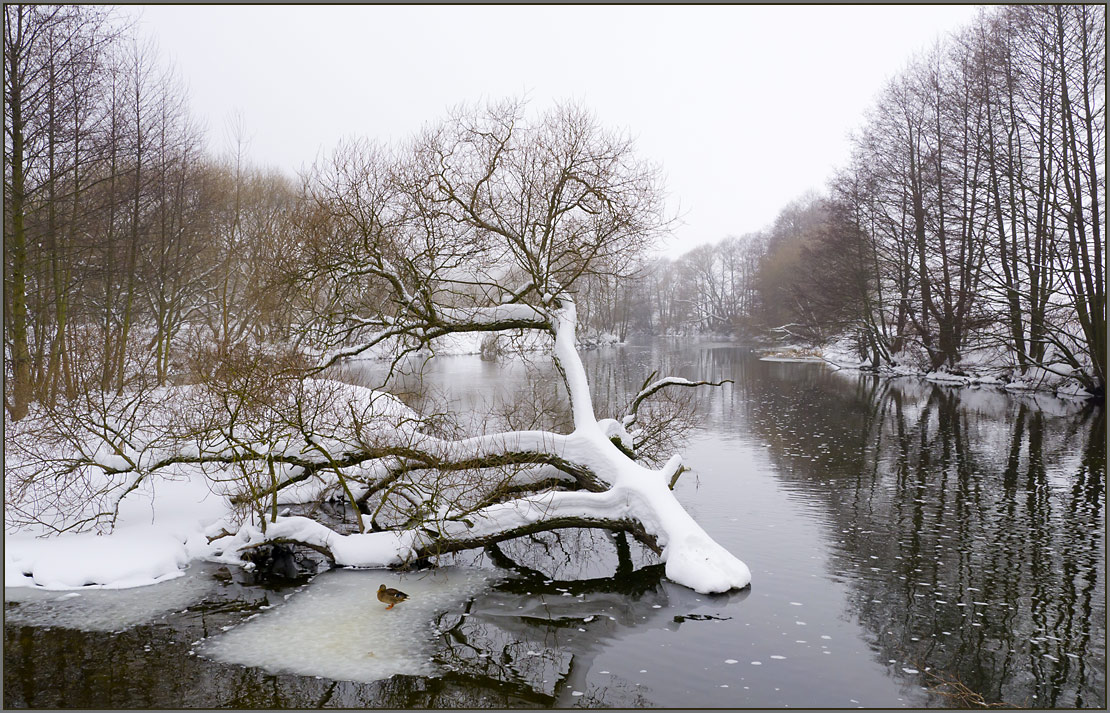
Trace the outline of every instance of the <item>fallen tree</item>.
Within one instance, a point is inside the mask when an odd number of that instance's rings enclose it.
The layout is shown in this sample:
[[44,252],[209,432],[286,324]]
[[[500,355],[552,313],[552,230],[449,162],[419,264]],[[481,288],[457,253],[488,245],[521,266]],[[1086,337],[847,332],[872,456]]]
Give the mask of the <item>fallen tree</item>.
[[[343,567],[395,567],[527,535],[562,528],[598,528],[629,533],[660,555],[668,578],[701,592],[720,592],[749,585],[749,568],[715,542],[684,510],[671,490],[682,468],[678,454],[662,460],[653,450],[668,416],[653,419],[640,408],[670,387],[700,386],[709,382],[648,378],[621,418],[598,418],[576,342],[575,282],[586,273],[627,274],[633,256],[664,226],[655,168],[632,160],[628,140],[599,130],[589,115],[563,107],[528,125],[518,104],[504,104],[479,112],[460,112],[395,156],[360,144],[343,149],[309,181],[296,274],[301,283],[304,342],[283,349],[249,344],[215,345],[195,363],[189,385],[92,398],[68,406],[70,413],[38,410],[19,424],[22,449],[8,479],[9,519],[62,530],[112,526],[121,500],[156,477],[203,477],[236,511],[207,530],[212,556],[238,563],[253,549],[284,542],[310,547]],[[418,413],[385,391],[401,359],[447,335],[476,332],[542,336],[564,387],[570,419],[569,433],[546,427],[465,435],[435,414]],[[328,378],[328,368],[352,356],[387,352],[394,358],[379,388],[353,386]],[[307,515],[283,515],[289,505],[310,505],[330,498],[346,502],[355,522],[346,532]]]

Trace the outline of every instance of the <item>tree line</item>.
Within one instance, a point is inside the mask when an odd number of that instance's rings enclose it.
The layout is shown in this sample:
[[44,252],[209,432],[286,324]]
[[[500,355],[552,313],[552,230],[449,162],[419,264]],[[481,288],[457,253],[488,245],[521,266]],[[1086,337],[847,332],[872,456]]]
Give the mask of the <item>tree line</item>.
[[1027,5],[987,9],[970,25],[915,58],[885,86],[853,139],[852,159],[831,178],[826,196],[808,196],[786,207],[771,228],[646,266],[641,282],[611,298],[625,307],[617,324],[652,332],[708,331],[751,336],[777,332],[813,344],[849,336],[863,359],[875,368],[908,361],[924,369],[959,372],[965,358],[984,358],[1011,366],[1014,377],[1045,372],[1076,378],[1095,394],[1105,393],[1106,335],[1104,253],[1105,137],[1105,7],[1076,5]]
[[191,116],[181,79],[161,62],[152,45],[140,43],[126,25],[101,6],[6,5],[4,21],[5,163],[4,185],[6,408],[15,419],[25,415],[30,402],[50,403],[92,389],[120,391],[134,378],[152,378],[161,384],[171,377],[181,344],[193,338],[226,345],[251,332],[260,337],[289,324],[283,283],[274,277],[291,236],[297,190],[289,177],[249,167],[243,159],[243,140],[230,157],[212,157],[206,150],[203,130]]
[[[139,382],[169,385],[214,354],[223,359],[245,342],[296,342],[309,351],[331,348],[359,331],[347,318],[393,288],[355,264],[329,265],[325,253],[350,239],[344,220],[369,181],[389,179],[386,200],[393,214],[389,234],[409,231],[412,212],[425,209],[419,186],[406,184],[402,172],[427,171],[428,156],[411,156],[420,141],[446,140],[453,131],[462,146],[474,112],[460,108],[439,126],[437,136],[418,137],[408,146],[382,146],[356,139],[342,144],[298,178],[254,167],[245,159],[244,127],[233,124],[231,155],[215,156],[206,147],[205,131],[191,115],[181,79],[109,9],[93,6],[7,5],[5,11],[4,333],[6,357],[5,408],[18,421],[33,402],[48,406],[95,389],[120,393]],[[534,280],[558,279],[560,290],[580,291],[588,283],[624,281],[634,264],[665,227],[646,224],[644,205],[630,203],[622,232],[589,234],[589,222],[564,235],[538,235],[543,248],[537,256],[522,255]],[[462,254],[443,257],[441,247],[474,238],[444,233],[375,257],[410,271],[412,279],[431,283],[458,265]],[[547,143],[530,158],[536,166],[543,153],[562,149],[558,134],[585,131],[594,120],[584,109],[568,106],[559,111]],[[443,280],[440,287],[456,304],[472,299],[485,288],[477,282]],[[627,137],[614,135],[607,148],[612,171],[625,170],[617,160],[632,148]],[[622,190],[648,199],[654,189],[642,185],[651,166],[644,164]],[[507,122],[520,121],[522,105],[511,101],[490,109]],[[493,272],[487,280],[523,280],[528,274]],[[580,185],[603,177],[592,175],[574,178]],[[570,181],[556,188],[561,196],[575,184]],[[594,211],[585,200],[573,210]],[[487,222],[478,230],[498,230]]]
[[[958,371],[968,355],[989,353],[1019,374],[1042,370],[1075,375],[1092,391],[1104,391],[1106,354],[1104,249],[1105,13],[1099,6],[993,7],[964,29],[913,60],[884,88],[855,137],[852,158],[831,180],[826,194],[794,201],[767,230],[700,247],[676,259],[647,260],[647,239],[620,246],[600,241],[588,249],[609,251],[579,275],[568,260],[581,325],[618,334],[716,332],[751,337],[777,332],[813,343],[848,337],[873,367],[911,360],[925,368]],[[303,280],[326,224],[324,204],[341,204],[343,195],[323,195],[329,180],[361,169],[363,147],[346,146],[300,181],[247,165],[241,126],[231,156],[212,156],[178,77],[109,10],[94,6],[8,5],[4,26],[5,158],[4,184],[6,409],[16,419],[34,402],[50,403],[93,388],[120,392],[137,378],[166,383],[180,373],[184,356],[204,344],[223,351],[244,340],[283,340],[306,333],[340,305],[328,303],[326,281]]]

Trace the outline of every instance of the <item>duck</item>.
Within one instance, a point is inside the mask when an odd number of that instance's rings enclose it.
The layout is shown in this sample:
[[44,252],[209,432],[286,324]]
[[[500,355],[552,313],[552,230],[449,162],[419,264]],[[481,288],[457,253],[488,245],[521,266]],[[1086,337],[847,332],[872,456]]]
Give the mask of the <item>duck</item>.
[[394,605],[407,599],[409,595],[399,590],[392,588],[388,588],[384,583],[378,588],[377,597],[382,603],[388,603],[387,609],[392,609]]

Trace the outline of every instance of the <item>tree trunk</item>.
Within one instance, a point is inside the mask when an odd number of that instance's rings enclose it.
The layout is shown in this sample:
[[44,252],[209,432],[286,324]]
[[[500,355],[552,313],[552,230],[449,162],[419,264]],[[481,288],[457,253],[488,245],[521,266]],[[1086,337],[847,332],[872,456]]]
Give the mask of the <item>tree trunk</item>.
[[27,329],[28,319],[26,289],[27,253],[27,241],[25,223],[25,184],[23,99],[21,83],[23,58],[20,53],[24,29],[24,16],[21,7],[16,14],[16,45],[8,47],[7,55],[10,86],[9,109],[11,116],[12,157],[11,172],[11,236],[6,236],[11,259],[10,272],[8,276],[11,323],[8,328],[13,374],[9,412],[15,421],[27,416],[32,391],[30,353],[28,348]]

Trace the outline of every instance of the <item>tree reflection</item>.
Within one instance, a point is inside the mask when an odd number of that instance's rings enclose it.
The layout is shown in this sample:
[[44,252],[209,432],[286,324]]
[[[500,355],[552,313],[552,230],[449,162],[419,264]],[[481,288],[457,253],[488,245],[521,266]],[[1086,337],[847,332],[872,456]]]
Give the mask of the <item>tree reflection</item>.
[[[213,565],[209,574],[218,582],[207,598],[157,621],[118,632],[84,631],[59,627],[5,626],[5,703],[8,707],[157,708],[189,707],[278,708],[332,707],[349,708],[477,708],[594,706],[599,707],[644,707],[653,705],[643,692],[614,679],[601,688],[587,680],[595,658],[614,638],[643,626],[674,627],[672,605],[692,605],[694,593],[666,582],[662,564],[638,565],[651,554],[636,551],[634,542],[599,531],[549,533],[546,562],[538,556],[526,565],[515,559],[538,548],[506,543],[488,549],[484,555],[510,576],[460,609],[441,614],[433,621],[438,633],[430,651],[441,672],[435,676],[396,675],[372,684],[269,672],[259,668],[224,664],[192,653],[197,642],[295,595],[297,587],[272,581],[264,588],[243,575],[231,575]],[[551,574],[553,562],[582,559],[572,548],[586,548],[596,569],[607,569],[609,575],[558,579]],[[746,591],[714,597],[723,602],[746,596]],[[562,569],[564,576],[581,574]]]
[[[924,685],[937,690],[936,705],[969,704],[943,696],[953,688],[938,685],[941,681],[960,682],[986,700],[1032,707],[1100,707],[1105,705],[1105,414],[1102,407],[855,375],[825,376],[791,390],[778,384],[762,387],[775,370],[765,369],[762,378],[738,380],[748,390],[737,403],[759,435],[772,445],[771,456],[788,485],[826,503],[834,530],[836,576],[848,579],[856,592],[851,608],[870,633],[880,661],[898,661],[891,671],[908,670]],[[832,440],[840,454],[830,458],[817,445]]]
[[971,705],[945,696],[944,681],[959,682],[988,701],[1033,707],[1099,707],[1105,705],[1105,540],[1106,416],[1101,406],[1040,395],[1009,394],[995,389],[955,389],[912,379],[882,379],[853,372],[830,373],[824,366],[760,362],[744,347],[704,345],[697,349],[669,350],[656,345],[627,351],[623,360],[597,360],[595,383],[613,385],[598,399],[615,394],[647,364],[664,364],[677,376],[687,371],[712,379],[734,378],[734,385],[698,394],[698,409],[715,429],[752,432],[766,444],[780,481],[814,501],[825,502],[832,531],[834,577],[850,582],[856,594],[850,607],[871,634],[879,661],[890,663],[892,674],[937,690],[935,705]]
[[[616,551],[615,574],[600,577],[555,579],[545,571],[523,564],[505,552],[506,544],[486,548],[491,561],[514,576],[498,584],[493,591],[469,603],[463,611],[442,614],[436,621],[441,640],[435,660],[451,672],[446,678],[467,681],[468,685],[547,707],[587,706],[636,707],[651,705],[642,692],[618,685],[592,686],[587,679],[597,653],[624,632],[643,626],[664,626],[668,601],[685,594],[670,591],[664,584],[664,566],[656,563],[636,568],[629,541],[621,533],[611,547]],[[609,536],[592,530],[578,539],[565,538],[549,546],[549,560],[561,559],[554,552],[569,547],[587,547],[613,571],[613,558],[600,546]],[[516,555],[534,555],[537,547],[518,548]],[[746,596],[747,592],[721,595],[721,599]],[[582,554],[570,559],[578,562]]]

